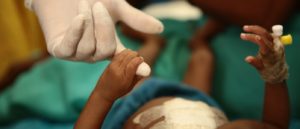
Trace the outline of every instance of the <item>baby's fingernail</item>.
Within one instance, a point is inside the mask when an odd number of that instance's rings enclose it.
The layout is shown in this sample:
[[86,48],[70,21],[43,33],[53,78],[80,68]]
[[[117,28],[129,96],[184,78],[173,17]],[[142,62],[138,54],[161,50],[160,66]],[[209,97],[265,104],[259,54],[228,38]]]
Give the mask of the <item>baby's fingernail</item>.
[[243,39],[247,36],[246,35],[245,33],[241,33],[240,37],[241,35],[241,39],[242,37]]
[[245,58],[245,60],[248,64],[249,63],[251,62],[251,58],[250,60],[251,56],[250,58],[249,56]]
[[262,38],[259,36],[254,37],[257,39],[255,40],[260,40]]
[[245,31],[246,30],[249,28],[249,27],[250,26],[246,25],[243,27]]

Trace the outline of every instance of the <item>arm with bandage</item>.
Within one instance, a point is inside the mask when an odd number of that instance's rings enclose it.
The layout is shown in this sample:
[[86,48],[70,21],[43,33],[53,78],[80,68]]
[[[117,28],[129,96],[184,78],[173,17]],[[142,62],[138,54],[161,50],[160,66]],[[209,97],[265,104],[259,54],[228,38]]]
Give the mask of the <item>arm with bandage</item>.
[[288,67],[285,58],[284,45],[280,39],[282,32],[283,26],[272,26],[273,33],[271,34],[263,28],[259,26],[244,26],[244,31],[248,33],[241,33],[241,38],[244,40],[251,41],[259,46],[259,51],[257,57],[251,56],[246,57],[245,61],[255,67],[259,72],[262,78],[265,82],[265,93],[263,115],[263,123],[268,124],[281,129],[287,129],[289,124],[290,111],[289,102],[288,90],[287,86],[286,81],[288,77]]

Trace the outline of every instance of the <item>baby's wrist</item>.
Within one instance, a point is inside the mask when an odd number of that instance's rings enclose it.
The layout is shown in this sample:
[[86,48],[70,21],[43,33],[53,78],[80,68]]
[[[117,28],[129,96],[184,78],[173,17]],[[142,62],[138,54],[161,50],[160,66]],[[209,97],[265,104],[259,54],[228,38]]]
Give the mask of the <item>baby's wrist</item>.
[[104,86],[98,86],[100,87],[97,86],[93,92],[99,97],[103,100],[106,100],[108,102],[113,102],[117,99],[119,98],[117,97],[116,97],[115,93],[109,90],[107,90],[107,88],[102,87]]
[[276,67],[269,68],[263,69],[265,70],[260,71],[261,76],[264,81],[271,84],[275,84],[283,82],[288,79],[288,68],[286,62],[283,67],[284,68],[279,68],[275,66]]
[[97,95],[95,96],[100,97],[98,98],[104,101],[109,103],[113,103],[117,98],[118,97],[115,97],[109,92],[102,90],[98,91],[96,91],[96,92]]
[[284,53],[282,53],[278,55],[274,54],[273,56],[264,56],[260,54],[259,54],[258,58],[259,58],[262,60],[264,67],[260,72],[262,78],[265,82],[274,84],[282,82],[288,78],[288,66],[286,62]]

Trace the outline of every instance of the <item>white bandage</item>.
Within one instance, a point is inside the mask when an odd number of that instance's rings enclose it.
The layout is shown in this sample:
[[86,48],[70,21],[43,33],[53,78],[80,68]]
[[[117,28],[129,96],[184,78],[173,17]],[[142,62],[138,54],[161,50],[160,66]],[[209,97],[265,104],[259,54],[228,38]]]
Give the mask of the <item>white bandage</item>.
[[273,35],[277,37],[278,37],[282,36],[283,32],[283,26],[281,25],[275,25],[272,27]]
[[261,53],[258,54],[258,58],[260,58],[263,62],[264,67],[263,71],[260,71],[262,77],[266,82],[271,83],[279,83],[287,79],[288,77],[288,67],[285,59],[284,46],[280,39],[283,33],[283,27],[280,25],[276,25],[272,27],[273,33],[272,35],[274,40],[273,41],[274,43],[273,48],[274,52],[271,52],[271,54],[264,55]]
[[142,128],[149,127],[149,124],[163,117],[164,119],[153,125],[150,129],[206,129],[215,129],[220,126],[228,122],[228,121],[224,114],[220,110],[211,107],[204,103],[200,101],[192,101],[180,98],[176,98],[171,100],[167,101],[160,106],[153,107],[139,114],[135,117],[133,121],[135,124],[139,124]]

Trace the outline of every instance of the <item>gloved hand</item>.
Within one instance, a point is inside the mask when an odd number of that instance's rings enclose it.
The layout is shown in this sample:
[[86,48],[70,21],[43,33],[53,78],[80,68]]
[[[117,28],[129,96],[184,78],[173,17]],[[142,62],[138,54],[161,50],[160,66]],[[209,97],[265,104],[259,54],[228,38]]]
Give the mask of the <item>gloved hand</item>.
[[[47,48],[50,54],[56,57],[76,61],[82,61],[93,62],[105,59],[119,53],[125,49],[124,47],[118,38],[115,31],[115,22],[121,21],[127,24],[134,29],[146,33],[160,33],[163,29],[163,25],[156,19],[132,7],[124,0],[32,0],[31,2],[27,0],[26,3],[28,3],[32,9],[37,15],[45,36],[47,44]],[[138,75],[146,76],[150,74],[150,67],[146,64],[142,62],[137,71]]]

